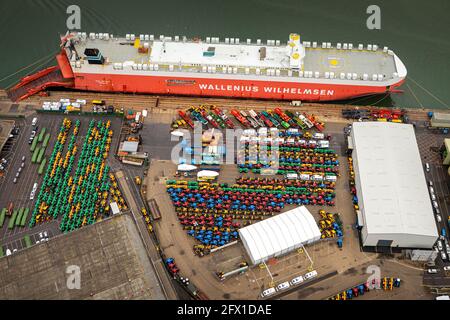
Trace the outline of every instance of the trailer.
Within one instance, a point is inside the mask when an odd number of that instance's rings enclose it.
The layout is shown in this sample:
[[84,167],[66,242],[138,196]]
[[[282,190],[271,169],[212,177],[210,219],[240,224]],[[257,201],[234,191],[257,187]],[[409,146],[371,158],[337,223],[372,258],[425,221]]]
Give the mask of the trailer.
[[154,221],[155,220],[159,220],[161,217],[161,215],[158,204],[156,203],[155,199],[150,199],[148,202],[149,207],[151,215],[152,215]]
[[28,248],[32,246],[32,243],[29,235],[25,235],[24,238],[24,240],[26,248]]
[[38,141],[38,139],[34,138],[36,139],[33,139],[30,149],[31,152],[34,152],[36,148]]
[[45,166],[47,161],[47,158],[44,158],[41,163],[38,169],[38,173],[39,175],[43,174],[44,170],[45,170]]
[[45,136],[45,137],[42,144],[43,147],[47,147],[49,142],[50,137],[50,133],[47,133]]
[[0,229],[3,225],[6,217],[7,210],[6,208],[3,208],[0,214]]
[[8,229],[12,230],[15,224],[15,221],[18,214],[18,210],[16,208],[13,213],[9,221],[8,225]]
[[36,161],[40,151],[40,149],[38,146],[34,151],[32,157],[31,161],[33,162],[31,163],[36,163]]
[[22,218],[24,212],[24,208],[20,208],[17,215],[15,222],[16,227],[17,226],[20,226]]
[[37,163],[41,163],[43,157],[45,153],[45,149],[47,148],[43,147],[40,150],[40,151],[36,160]]
[[27,218],[29,214],[30,210],[29,208],[25,208],[25,210],[24,210],[20,224],[21,227],[24,227],[26,223]]
[[42,128],[38,136],[38,142],[42,142],[44,138],[44,136],[46,132],[46,128],[44,128],[46,127]]

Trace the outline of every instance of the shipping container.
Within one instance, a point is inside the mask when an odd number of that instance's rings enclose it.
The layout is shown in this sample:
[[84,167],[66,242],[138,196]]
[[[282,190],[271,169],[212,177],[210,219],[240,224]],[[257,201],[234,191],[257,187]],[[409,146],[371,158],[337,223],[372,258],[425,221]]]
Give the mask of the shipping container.
[[13,229],[14,225],[18,212],[17,208],[13,213],[9,221],[8,225],[8,229]]
[[24,211],[21,221],[20,225],[23,227],[25,226],[27,218],[29,214],[30,209],[28,208],[27,207]]
[[48,159],[44,158],[41,163],[38,169],[38,173],[39,175],[43,174],[47,160]]
[[45,137],[42,145],[43,147],[47,147],[50,137],[50,133],[47,133]]
[[31,163],[36,163],[37,158],[40,151],[40,149],[38,146],[34,151],[32,157],[31,161],[33,162]]

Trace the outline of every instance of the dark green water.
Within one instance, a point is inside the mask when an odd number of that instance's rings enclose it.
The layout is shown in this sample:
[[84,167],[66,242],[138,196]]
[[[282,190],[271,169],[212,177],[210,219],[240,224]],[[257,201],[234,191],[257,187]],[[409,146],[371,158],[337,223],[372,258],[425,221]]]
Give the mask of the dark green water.
[[[197,36],[207,36],[272,39],[285,40],[290,32],[299,32],[304,40],[337,42],[372,43],[392,48],[407,66],[409,79],[403,87],[404,93],[383,98],[355,99],[354,103],[374,103],[382,106],[450,108],[450,0],[411,1],[403,0],[382,1],[368,0],[307,1],[303,0],[231,0],[225,1],[137,0],[116,1],[98,0],[0,0],[0,79],[58,50],[59,35],[65,33],[67,16],[66,10],[69,5],[76,4],[81,7],[81,30],[88,32],[107,32],[119,35],[130,33]],[[366,26],[366,9],[371,3],[381,7],[381,30],[369,30]],[[0,83],[0,87],[6,87],[34,69],[30,68]]]

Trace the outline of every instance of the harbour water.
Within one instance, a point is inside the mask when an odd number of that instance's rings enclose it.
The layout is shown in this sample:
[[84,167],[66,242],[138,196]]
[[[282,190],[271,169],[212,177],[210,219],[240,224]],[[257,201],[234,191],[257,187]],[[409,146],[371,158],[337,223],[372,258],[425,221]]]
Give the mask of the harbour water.
[[[54,64],[52,57],[58,49],[60,36],[67,31],[66,22],[69,15],[66,11],[69,6],[75,4],[81,9],[81,30],[88,32],[108,32],[117,35],[145,33],[159,35],[185,35],[189,37],[204,37],[209,36],[259,39],[279,39],[285,41],[291,32],[298,32],[304,40],[332,42],[373,43],[393,49],[405,64],[408,70],[408,80],[402,87],[403,93],[350,100],[354,104],[375,104],[380,106],[450,108],[450,26],[448,15],[450,4],[449,0],[434,0],[430,1],[412,0],[375,1],[371,0],[312,1],[300,0],[230,0],[226,1],[208,0],[185,1],[177,0],[168,1],[142,0],[113,1],[109,0],[0,0],[0,38],[3,46],[0,52],[0,88],[8,87],[22,77],[45,66]],[[371,4],[377,4],[381,12],[381,30],[369,30],[366,23],[370,15],[366,11]],[[15,73],[30,64],[29,68]]]

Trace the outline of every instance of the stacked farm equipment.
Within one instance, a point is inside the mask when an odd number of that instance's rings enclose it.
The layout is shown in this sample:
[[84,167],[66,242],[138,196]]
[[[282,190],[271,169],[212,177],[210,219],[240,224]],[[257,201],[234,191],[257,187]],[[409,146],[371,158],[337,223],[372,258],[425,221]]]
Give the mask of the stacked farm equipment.
[[337,239],[337,244],[339,248],[342,248],[343,242],[343,233],[342,222],[340,218],[339,214],[335,213],[336,214],[326,212],[325,210],[320,210],[319,212],[321,219],[319,220],[318,225],[322,235],[321,236],[322,239]]
[[[60,227],[61,231],[66,232],[74,230],[88,224],[92,224],[103,215],[109,215],[109,204],[108,200],[110,188],[109,175],[109,166],[105,165],[108,156],[113,132],[110,128],[110,121],[105,122],[99,121],[91,121],[81,151],[79,151],[76,142],[81,124],[79,120],[75,121],[71,135],[72,121],[64,118],[62,125],[45,173],[42,185],[37,198],[30,222],[30,227],[43,222],[62,216]],[[80,153],[74,176],[72,173],[77,153]],[[64,154],[64,148],[68,140],[67,150]]]
[[401,285],[401,278],[385,277],[379,280],[373,279],[371,283],[368,282],[357,285],[347,289],[333,296],[328,298],[328,300],[350,300],[357,297],[362,295],[375,289],[382,289],[385,291],[390,291],[394,288],[399,288]]

